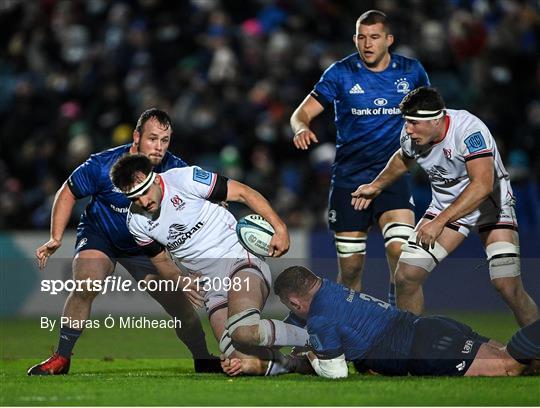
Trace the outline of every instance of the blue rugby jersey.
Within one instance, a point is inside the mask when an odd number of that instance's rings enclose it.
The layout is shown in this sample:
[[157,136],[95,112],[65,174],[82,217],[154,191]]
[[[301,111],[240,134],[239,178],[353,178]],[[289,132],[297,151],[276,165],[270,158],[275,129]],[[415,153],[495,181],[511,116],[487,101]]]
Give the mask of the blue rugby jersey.
[[399,137],[404,123],[399,110],[399,103],[408,92],[418,87],[430,85],[427,74],[419,61],[391,53],[390,65],[382,72],[372,72],[364,66],[357,52],[331,65],[323,74],[310,94],[325,108],[332,103],[334,107],[336,131],[336,157],[333,166],[332,184],[341,187],[354,187],[373,180],[384,167],[389,159],[400,148]]
[[[387,303],[360,292],[356,292],[339,284],[323,279],[322,286],[313,298],[307,318],[307,329],[310,336],[310,343],[318,355],[324,358],[334,358],[344,353],[347,361],[369,358],[390,361],[397,360],[405,362],[411,348],[414,327],[412,323],[417,317],[410,313],[395,308]],[[377,361],[370,368],[388,373],[387,363],[383,366]],[[391,367],[391,372],[396,372],[398,368]],[[402,370],[400,362],[396,361]]]
[[[135,242],[127,227],[126,219],[130,202],[121,191],[114,186],[109,176],[110,169],[117,159],[129,151],[131,144],[116,147],[93,155],[72,172],[68,180],[68,185],[71,191],[78,200],[91,195],[91,199],[80,219],[79,228],[88,225],[101,232],[118,250],[127,252],[131,254],[140,252],[139,246]],[[159,173],[164,172],[172,168],[184,167],[188,165],[182,160],[167,151],[160,165],[156,166],[153,170]]]

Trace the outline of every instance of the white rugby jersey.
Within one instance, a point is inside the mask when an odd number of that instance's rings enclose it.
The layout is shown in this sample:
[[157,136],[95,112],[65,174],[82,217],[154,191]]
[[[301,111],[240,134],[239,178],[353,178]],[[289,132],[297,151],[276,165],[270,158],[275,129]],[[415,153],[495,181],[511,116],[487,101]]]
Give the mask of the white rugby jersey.
[[185,167],[172,169],[160,174],[163,194],[159,215],[153,219],[151,214],[142,211],[138,212],[136,207],[132,205],[128,214],[128,227],[138,244],[143,247],[151,244],[155,241],[167,249],[180,262],[183,267],[192,272],[199,272],[204,276],[208,275],[213,265],[215,269],[216,260],[227,258],[248,258],[247,252],[238,241],[235,229],[237,222],[233,215],[225,208],[208,200],[216,184],[217,174],[208,172],[197,167]]
[[444,139],[437,143],[426,146],[417,146],[410,138],[403,127],[400,139],[402,151],[405,157],[412,158],[426,171],[430,180],[432,191],[432,200],[430,207],[439,212],[443,210],[453,203],[470,182],[466,168],[466,162],[476,158],[490,156],[494,157],[494,182],[493,191],[489,197],[481,204],[480,208],[457,221],[467,225],[475,225],[481,213],[496,210],[513,203],[513,197],[508,174],[503,164],[494,139],[486,125],[479,118],[464,110],[457,110],[447,109],[446,113],[449,118],[449,125]]

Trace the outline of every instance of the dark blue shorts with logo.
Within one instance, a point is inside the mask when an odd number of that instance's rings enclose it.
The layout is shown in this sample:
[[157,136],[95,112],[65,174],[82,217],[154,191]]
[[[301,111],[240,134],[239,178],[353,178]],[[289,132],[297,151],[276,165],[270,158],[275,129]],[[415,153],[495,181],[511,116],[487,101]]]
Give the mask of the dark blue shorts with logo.
[[480,335],[465,324],[444,316],[430,316],[417,318],[414,323],[414,334],[408,367],[409,373],[413,375],[438,376],[463,376],[471,365],[481,345],[489,341],[486,337]]
[[75,247],[75,254],[85,250],[96,250],[102,252],[108,256],[114,264],[119,263],[131,274],[134,279],[138,281],[143,280],[147,275],[152,274],[159,275],[157,271],[150,260],[140,249],[136,248],[127,251],[121,250],[115,246],[111,240],[101,232],[90,224],[86,223],[78,225]]
[[373,223],[375,223],[384,212],[397,209],[414,209],[414,203],[412,197],[411,182],[411,174],[407,174],[397,180],[372,201],[370,205],[367,209],[360,211],[355,210],[351,204],[351,193],[355,191],[358,186],[351,188],[338,187],[334,185],[330,188],[328,219],[330,229],[335,232],[339,232],[360,231],[367,232]]

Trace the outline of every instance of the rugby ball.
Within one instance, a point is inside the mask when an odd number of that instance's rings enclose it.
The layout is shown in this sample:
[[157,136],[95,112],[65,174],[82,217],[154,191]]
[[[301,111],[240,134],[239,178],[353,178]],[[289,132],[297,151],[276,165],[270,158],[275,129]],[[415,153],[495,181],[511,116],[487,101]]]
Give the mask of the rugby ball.
[[268,256],[269,245],[274,233],[273,227],[261,216],[257,214],[250,214],[238,220],[236,227],[236,231],[239,241],[244,248],[255,255],[262,256]]

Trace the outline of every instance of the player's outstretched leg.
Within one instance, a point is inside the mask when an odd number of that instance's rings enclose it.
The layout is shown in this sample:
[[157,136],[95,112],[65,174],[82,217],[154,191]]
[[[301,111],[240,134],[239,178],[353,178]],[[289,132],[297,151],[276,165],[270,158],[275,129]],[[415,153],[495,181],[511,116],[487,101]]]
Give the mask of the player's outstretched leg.
[[240,290],[230,290],[228,294],[229,307],[226,328],[227,333],[235,349],[245,354],[256,356],[260,359],[270,361],[266,375],[274,375],[289,372],[282,360],[273,355],[273,347],[286,346],[305,346],[308,341],[308,335],[306,330],[279,320],[269,319],[261,319],[260,312],[269,293],[269,285],[259,269],[247,268],[236,273],[242,283]]
[[[60,326],[59,340],[57,349],[52,356],[44,361],[29,368],[27,372],[28,375],[55,375],[68,374],[70,367],[70,361],[73,349],[78,339],[82,333],[83,322],[89,318],[91,310],[92,302],[99,292],[95,291],[91,291],[87,285],[81,285],[81,291],[72,291],[68,297],[64,306],[63,317],[68,318],[73,326],[77,323],[77,327],[71,327],[64,325]],[[73,261],[73,278],[77,281],[81,280],[85,281],[88,279],[92,281],[98,280],[102,281],[113,272],[114,266],[109,257],[100,251],[94,250],[85,250],[78,253]]]
[[387,260],[390,275],[389,284],[388,301],[392,306],[396,306],[395,283],[394,278],[401,252],[402,245],[407,243],[408,239],[414,230],[414,214],[412,210],[406,209],[395,209],[383,212],[378,221],[379,226],[383,235]]
[[[219,358],[211,354],[208,350],[204,331],[199,318],[193,307],[182,292],[163,291],[159,292],[155,291],[149,293],[164,309],[170,316],[182,322],[182,327],[176,327],[175,330],[177,336],[188,348],[193,356],[195,372],[202,373],[221,373],[222,371]],[[151,279],[150,275],[144,279]]]

